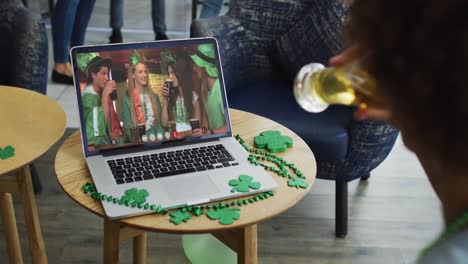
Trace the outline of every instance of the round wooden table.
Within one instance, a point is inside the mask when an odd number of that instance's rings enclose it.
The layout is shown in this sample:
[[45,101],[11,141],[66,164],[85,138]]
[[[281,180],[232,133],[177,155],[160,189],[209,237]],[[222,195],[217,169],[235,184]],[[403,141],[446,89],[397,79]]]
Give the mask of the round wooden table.
[[98,216],[105,218],[104,227],[104,263],[118,263],[118,249],[120,240],[134,237],[134,254],[135,262],[145,263],[146,237],[144,231],[152,231],[168,233],[190,234],[199,233],[211,233],[231,248],[238,253],[238,263],[257,263],[257,223],[273,217],[287,210],[298,202],[310,189],[315,179],[316,171],[316,163],[313,153],[304,141],[292,131],[273,121],[257,115],[242,111],[230,109],[231,121],[233,129],[233,134],[240,134],[249,147],[253,147],[253,137],[266,130],[279,130],[282,134],[293,138],[294,146],[283,153],[277,154],[287,161],[294,163],[296,167],[304,173],[308,186],[305,190],[288,187],[287,180],[273,173],[273,178],[279,183],[278,188],[274,190],[274,196],[259,202],[240,207],[241,218],[230,225],[221,225],[216,221],[211,220],[205,216],[195,217],[179,226],[169,222],[170,216],[153,214],[123,219],[116,221],[107,220],[100,202],[84,194],[81,187],[86,183],[92,181],[83,156],[79,131],[72,134],[64,143],[58,151],[55,162],[55,168],[58,181],[66,193],[79,204]]
[[0,120],[1,124],[0,135],[0,148],[4,149],[7,146],[12,146],[15,150],[15,155],[6,159],[0,159],[0,207],[9,256],[11,263],[22,263],[22,258],[12,201],[11,193],[19,193],[22,201],[31,253],[34,263],[46,263],[47,259],[44,244],[41,233],[30,173],[29,164],[42,155],[59,140],[65,131],[66,121],[65,113],[59,104],[51,98],[33,91],[9,86],[0,86]]

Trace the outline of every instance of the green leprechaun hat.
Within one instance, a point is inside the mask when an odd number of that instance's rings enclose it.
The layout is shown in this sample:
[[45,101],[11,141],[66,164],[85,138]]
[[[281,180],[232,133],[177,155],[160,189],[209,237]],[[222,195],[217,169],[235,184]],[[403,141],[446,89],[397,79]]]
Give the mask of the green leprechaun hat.
[[109,58],[103,58],[99,56],[94,56],[88,64],[85,71],[89,77],[89,70],[92,69],[99,69],[99,67],[104,66],[108,67],[110,69],[112,65],[112,60]]
[[195,64],[201,68],[205,68],[209,76],[213,78],[217,78],[218,76],[218,71],[215,62],[215,53],[214,48],[212,44],[200,44],[202,45],[198,45],[197,50],[195,54],[190,56]]

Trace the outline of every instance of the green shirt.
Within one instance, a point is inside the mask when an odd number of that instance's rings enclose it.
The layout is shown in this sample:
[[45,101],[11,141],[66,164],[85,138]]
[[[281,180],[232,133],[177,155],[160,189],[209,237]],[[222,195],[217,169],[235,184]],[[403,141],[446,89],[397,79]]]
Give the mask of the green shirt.
[[[132,130],[130,129],[134,127],[131,114],[131,109],[130,98],[126,93],[122,99],[122,103],[123,125],[125,134],[127,138],[131,141],[133,137],[132,136]],[[161,121],[162,117],[161,114],[162,110],[160,101],[159,96],[153,93],[156,104],[156,108],[159,114],[157,117],[157,124],[153,124],[153,126],[146,130],[146,134],[148,137],[152,134],[157,137],[157,133],[162,133],[163,135],[165,131],[162,125]],[[145,103],[142,100],[142,108],[145,115],[145,120],[147,120],[147,112]]]
[[82,92],[82,102],[85,122],[86,134],[88,142],[88,145],[100,145],[111,144],[109,137],[108,137],[104,119],[104,112],[103,108],[101,104],[101,97],[96,93],[91,85],[87,85]]
[[216,79],[208,95],[207,99],[205,103],[205,107],[207,112],[209,124],[209,129],[215,129],[226,125],[226,121],[224,112],[224,108],[221,91],[219,81],[219,79]]

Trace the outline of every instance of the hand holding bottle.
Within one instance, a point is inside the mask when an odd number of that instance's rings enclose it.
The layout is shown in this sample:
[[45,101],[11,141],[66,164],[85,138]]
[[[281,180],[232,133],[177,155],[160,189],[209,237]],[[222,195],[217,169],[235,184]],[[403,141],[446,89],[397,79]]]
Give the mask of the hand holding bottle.
[[[358,120],[365,120],[363,119],[376,120],[389,121],[391,116],[390,110],[381,107],[377,107],[373,105],[369,107],[366,103],[361,103],[358,108],[354,113],[354,118]],[[355,47],[351,47],[346,49],[341,53],[329,59],[329,65],[336,68],[341,67],[352,62],[355,57],[356,49]]]

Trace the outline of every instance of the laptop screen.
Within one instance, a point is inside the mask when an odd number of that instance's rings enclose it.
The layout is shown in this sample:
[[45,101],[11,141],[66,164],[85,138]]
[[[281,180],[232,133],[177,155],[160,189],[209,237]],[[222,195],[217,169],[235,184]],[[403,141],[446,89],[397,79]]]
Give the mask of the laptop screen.
[[81,129],[85,156],[98,154],[104,150],[137,146],[152,147],[166,143],[214,138],[232,135],[220,62],[216,40],[212,38],[204,38],[155,42],[133,43],[111,45],[85,46],[72,48],[71,54],[80,115]]

